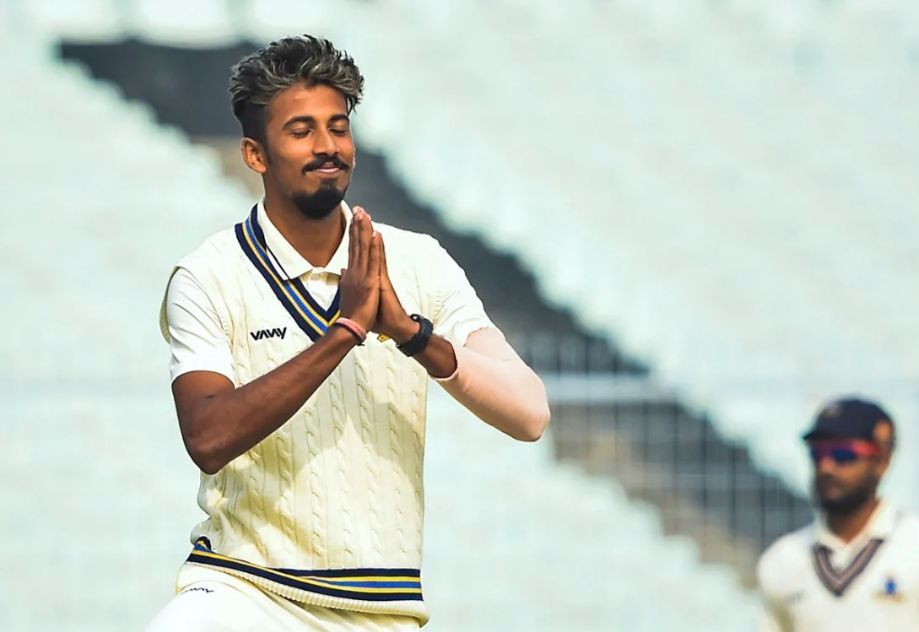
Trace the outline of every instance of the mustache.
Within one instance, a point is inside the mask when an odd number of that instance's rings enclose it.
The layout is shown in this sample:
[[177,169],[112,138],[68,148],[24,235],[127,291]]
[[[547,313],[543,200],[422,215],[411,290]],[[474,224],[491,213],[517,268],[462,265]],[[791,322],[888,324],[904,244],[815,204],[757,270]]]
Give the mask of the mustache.
[[330,163],[336,167],[343,170],[347,170],[350,167],[338,157],[333,155],[321,155],[316,158],[303,167],[303,171],[304,175],[308,172],[322,167],[325,165]]

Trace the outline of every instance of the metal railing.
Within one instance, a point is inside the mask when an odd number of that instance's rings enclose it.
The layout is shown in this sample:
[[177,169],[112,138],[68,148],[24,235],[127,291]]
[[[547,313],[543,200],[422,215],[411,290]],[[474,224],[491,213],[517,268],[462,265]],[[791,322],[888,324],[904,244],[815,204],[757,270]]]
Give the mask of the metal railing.
[[655,381],[643,368],[617,354],[603,341],[585,337],[516,336],[511,341],[520,354],[544,378],[553,412],[552,435],[557,458],[578,463],[591,475],[614,477],[632,497],[654,503],[659,508],[665,531],[692,536],[699,544],[704,560],[733,565],[747,584],[752,585],[756,560],[761,551],[778,537],[814,519],[808,500],[775,476],[759,471],[745,447],[724,438],[707,417],[691,411],[672,389]]

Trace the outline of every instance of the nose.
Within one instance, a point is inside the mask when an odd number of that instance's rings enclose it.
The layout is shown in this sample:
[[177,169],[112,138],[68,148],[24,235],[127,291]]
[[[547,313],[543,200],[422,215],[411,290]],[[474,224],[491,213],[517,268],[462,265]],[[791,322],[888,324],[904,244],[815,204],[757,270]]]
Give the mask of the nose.
[[824,455],[820,457],[815,465],[816,470],[819,472],[828,472],[832,471],[835,467],[835,462],[830,455]]
[[317,155],[327,155],[331,156],[336,155],[339,153],[338,147],[334,137],[326,130],[318,130],[314,137],[315,141],[312,152]]

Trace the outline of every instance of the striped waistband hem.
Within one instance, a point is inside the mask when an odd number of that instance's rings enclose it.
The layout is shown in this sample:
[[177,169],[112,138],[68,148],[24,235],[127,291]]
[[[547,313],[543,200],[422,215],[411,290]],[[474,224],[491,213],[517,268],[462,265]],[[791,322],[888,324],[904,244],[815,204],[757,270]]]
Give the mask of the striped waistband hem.
[[296,602],[323,607],[371,613],[413,616],[423,625],[429,618],[423,601],[419,569],[391,568],[367,568],[306,570],[262,567],[239,559],[221,555],[213,551],[207,538],[198,539],[186,563],[213,568],[244,579],[265,590]]

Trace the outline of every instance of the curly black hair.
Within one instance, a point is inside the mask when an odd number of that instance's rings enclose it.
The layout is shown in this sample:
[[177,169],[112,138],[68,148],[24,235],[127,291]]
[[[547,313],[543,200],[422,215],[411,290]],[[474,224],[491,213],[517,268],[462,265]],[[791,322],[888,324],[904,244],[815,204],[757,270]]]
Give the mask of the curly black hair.
[[265,143],[265,110],[276,95],[285,89],[297,83],[304,83],[309,86],[320,84],[328,85],[340,91],[345,98],[349,114],[362,99],[364,79],[354,61],[346,52],[338,50],[329,40],[308,35],[298,37],[288,37],[272,43],[243,59],[233,67],[229,88],[234,114],[241,124],[243,136]]

